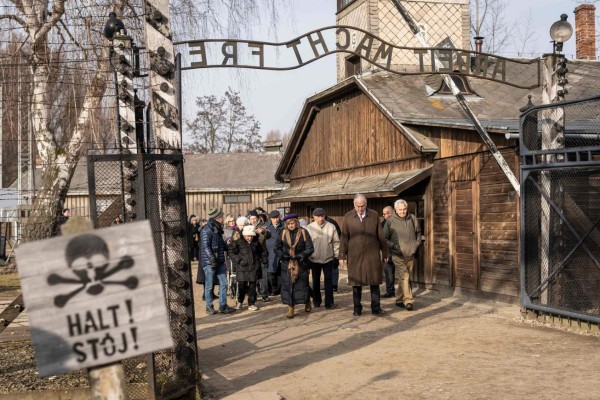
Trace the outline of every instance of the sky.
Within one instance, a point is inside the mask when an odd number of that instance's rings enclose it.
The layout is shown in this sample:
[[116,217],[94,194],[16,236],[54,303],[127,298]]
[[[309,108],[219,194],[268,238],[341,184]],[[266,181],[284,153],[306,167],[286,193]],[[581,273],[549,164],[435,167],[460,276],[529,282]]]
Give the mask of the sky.
[[[264,137],[269,130],[278,130],[283,134],[292,130],[298,118],[305,99],[328,88],[336,83],[336,55],[330,55],[303,67],[289,71],[275,71],[215,68],[187,70],[183,72],[183,120],[193,120],[196,111],[195,100],[198,96],[211,95],[222,97],[228,88],[239,92],[249,113],[255,116],[261,125],[261,133]],[[533,32],[527,50],[539,54],[552,51],[549,33],[550,26],[564,13],[568,15],[568,21],[574,26],[574,8],[582,1],[572,0],[508,0],[507,19],[514,21],[530,20]],[[293,3],[292,12],[282,12],[280,24],[277,28],[277,41],[266,27],[258,27],[255,33],[244,39],[285,42],[310,31],[335,24],[336,0],[284,0]],[[575,50],[575,34],[571,39],[565,43],[563,53],[569,58],[574,58]],[[497,55],[508,56],[515,56],[518,50],[517,46],[513,45]],[[293,57],[293,52],[285,52],[283,56],[289,55]],[[184,122],[184,144],[187,139]],[[285,64],[284,58],[278,61]],[[219,39],[224,37],[218,36],[212,38]],[[264,65],[270,65],[267,60]]]

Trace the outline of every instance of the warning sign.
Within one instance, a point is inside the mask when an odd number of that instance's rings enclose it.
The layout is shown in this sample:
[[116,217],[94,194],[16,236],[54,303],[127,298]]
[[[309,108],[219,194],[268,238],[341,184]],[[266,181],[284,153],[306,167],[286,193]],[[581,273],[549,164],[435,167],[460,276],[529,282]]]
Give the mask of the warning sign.
[[145,221],[24,244],[16,249],[17,263],[21,279],[25,303],[29,313],[30,327],[40,376],[47,376],[109,363],[173,346],[170,332],[168,316],[149,223]]

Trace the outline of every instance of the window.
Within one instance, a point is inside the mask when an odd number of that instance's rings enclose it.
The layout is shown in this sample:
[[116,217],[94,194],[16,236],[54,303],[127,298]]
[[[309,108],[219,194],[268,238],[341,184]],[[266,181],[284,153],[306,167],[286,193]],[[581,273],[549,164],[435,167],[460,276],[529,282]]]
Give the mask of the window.
[[238,203],[250,203],[251,201],[251,196],[249,195],[226,195],[223,197],[223,201],[225,204]]
[[[465,77],[457,75],[451,75],[450,77],[455,84],[463,95],[473,95],[474,93],[470,87]],[[445,81],[442,81],[441,87],[433,95],[452,95],[452,91]]]
[[356,0],[339,0],[337,1],[338,5],[338,11],[344,8],[348,5],[355,1]]
[[346,70],[346,78],[351,77],[351,76],[361,74],[362,70],[361,69],[361,61],[360,57],[356,55],[353,55],[346,58],[345,66]]

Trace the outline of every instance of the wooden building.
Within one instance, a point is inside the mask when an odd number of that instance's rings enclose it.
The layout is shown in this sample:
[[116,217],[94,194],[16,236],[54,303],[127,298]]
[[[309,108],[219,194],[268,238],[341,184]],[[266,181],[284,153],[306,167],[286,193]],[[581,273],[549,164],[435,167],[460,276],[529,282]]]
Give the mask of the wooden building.
[[[276,174],[280,182],[290,182],[290,187],[270,197],[268,202],[291,202],[291,210],[308,219],[315,207],[324,207],[330,216],[339,219],[352,208],[352,199],[356,193],[364,193],[368,199],[368,206],[381,214],[382,208],[400,198],[408,201],[410,211],[416,214],[422,225],[424,244],[420,250],[418,266],[414,273],[414,280],[429,287],[440,285],[513,298],[519,294],[519,197],[444,83],[439,75],[404,76],[375,71],[359,76],[351,76],[332,87],[307,99]],[[541,88],[530,90],[519,89],[494,81],[454,76],[455,80],[515,174],[519,176],[518,140],[505,137],[506,133],[518,133],[519,108],[527,105],[530,94],[534,104],[541,104]],[[600,93],[600,65],[596,62],[574,61],[569,63],[569,100]],[[523,69],[507,71],[509,80],[513,74],[524,74]]]
[[[201,218],[207,218],[208,212],[212,207],[222,207],[225,214],[244,215],[251,209],[259,206],[268,211],[274,208],[286,209],[290,204],[285,202],[268,205],[265,198],[274,195],[289,185],[285,183],[277,182],[274,177],[274,173],[281,159],[281,142],[276,146],[270,148],[264,147],[268,151],[254,153],[190,154],[184,155],[184,176],[186,188],[186,202],[188,213],[197,215]],[[64,206],[71,210],[73,216],[90,216],[89,191],[86,160],[83,156],[76,168]],[[105,185],[101,194],[96,193],[100,212],[112,204],[121,187],[115,187],[113,191]],[[41,179],[39,172],[35,180]],[[24,188],[24,192],[29,192],[28,188]]]

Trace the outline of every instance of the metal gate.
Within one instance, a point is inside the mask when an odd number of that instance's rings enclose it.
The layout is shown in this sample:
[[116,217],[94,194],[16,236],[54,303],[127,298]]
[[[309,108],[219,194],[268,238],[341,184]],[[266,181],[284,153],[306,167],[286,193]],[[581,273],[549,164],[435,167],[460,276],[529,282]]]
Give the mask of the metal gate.
[[600,96],[583,100],[563,102],[531,108],[520,116],[521,188],[521,262],[521,301],[526,308],[596,323],[600,322],[600,109]]
[[[182,154],[112,154],[108,155],[88,155],[88,176],[90,195],[90,215],[96,228],[110,226],[120,215],[125,222],[146,219],[150,222],[170,320],[171,333],[175,344],[173,348],[154,353],[146,358],[127,360],[124,364],[131,399],[163,398],[193,398],[198,381],[197,348],[191,271],[188,252],[185,192]],[[140,371],[146,369],[149,385],[134,385],[140,382]]]

